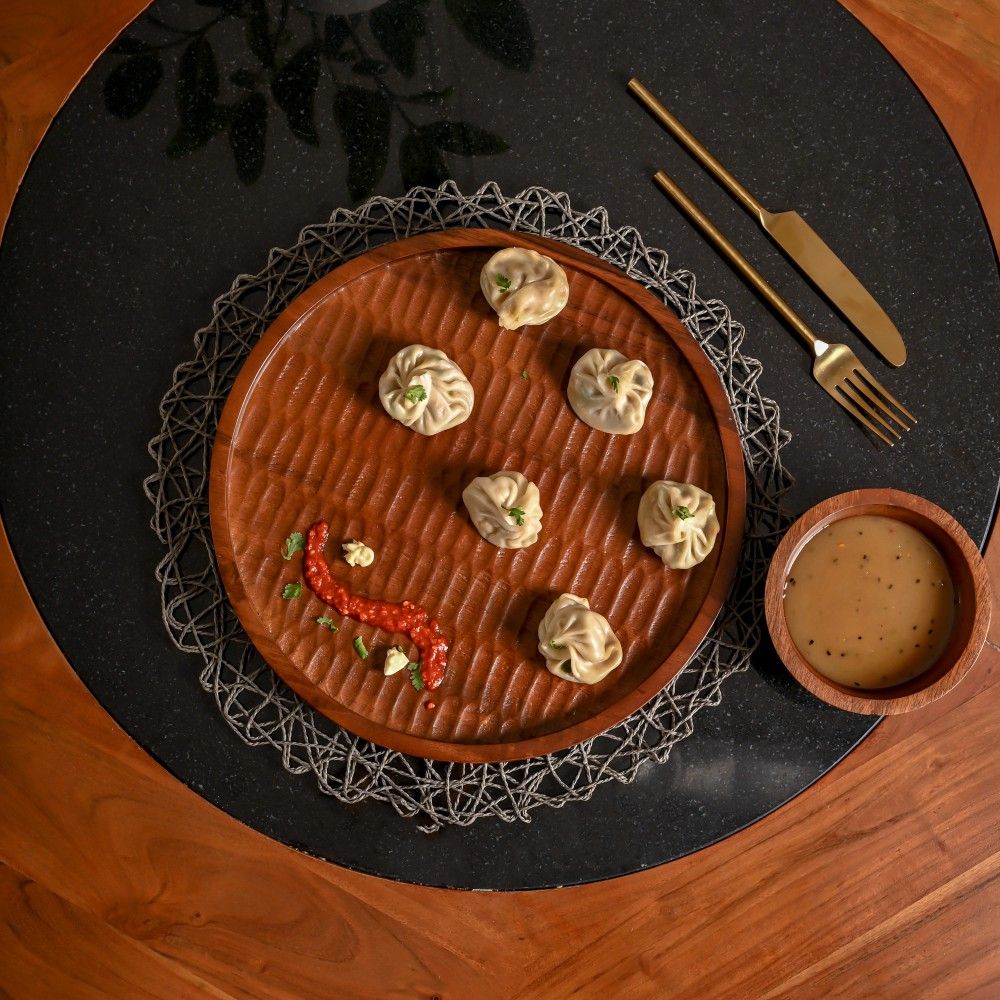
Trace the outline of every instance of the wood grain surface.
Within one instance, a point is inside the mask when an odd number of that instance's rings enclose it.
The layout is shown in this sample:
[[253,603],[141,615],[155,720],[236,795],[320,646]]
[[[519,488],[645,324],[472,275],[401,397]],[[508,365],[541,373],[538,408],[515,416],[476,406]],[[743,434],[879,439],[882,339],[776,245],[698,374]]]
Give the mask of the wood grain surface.
[[[175,780],[127,738],[88,693],[48,635],[19,578],[6,539],[0,536],[0,906],[0,991],[13,998],[137,997],[350,998],[770,997],[991,998],[1000,994],[1000,841],[998,837],[1000,616],[996,615],[982,660],[965,682],[926,710],[886,720],[862,746],[805,793],[757,824],[702,852],[646,873],[585,887],[528,894],[457,893],[388,883],[321,863],[276,844],[224,816]],[[995,234],[1000,226],[1000,0],[843,0],[895,53],[939,111],[976,184]],[[0,215],[6,216],[17,183],[51,115],[101,48],[142,5],[142,0],[9,0],[0,7],[0,113],[3,125]],[[986,558],[995,590],[1000,574],[1000,544],[995,533]]]
[[[386,244],[335,269],[292,301],[251,351],[226,401],[213,451],[210,490],[212,534],[225,586],[240,620],[265,658],[304,699],[354,733],[408,754],[462,762],[513,760],[554,752],[601,733],[636,711],[683,668],[709,629],[729,590],[742,544],[746,491],[742,449],[727,397],[715,369],[675,316],[640,285],[595,257],[545,238],[482,229],[455,229]],[[302,557],[281,558],[282,539],[322,518],[331,525],[327,557],[334,579],[369,597],[418,603],[439,621],[450,647],[448,670],[430,709],[403,673],[386,679],[381,670],[386,650],[400,637],[338,617],[337,634],[317,626],[315,618],[330,611],[314,594],[283,602],[282,585],[299,580]],[[424,437],[389,417],[379,401],[378,379],[396,353],[414,342],[441,349],[462,369],[476,393],[472,413],[460,427]],[[574,414],[565,397],[570,371],[582,353],[593,347],[612,347],[649,365],[654,383],[643,427],[633,435],[612,435],[590,428]],[[660,478],[693,483],[712,494],[722,529],[710,555],[691,571],[669,570],[637,537],[637,510],[643,491]],[[569,305],[543,326],[504,331],[480,291],[479,274],[491,256],[504,245],[528,247],[554,258],[569,276]],[[621,666],[596,685],[575,684],[550,674],[538,651],[538,625],[550,605],[562,592],[582,595],[608,620],[625,651]],[[523,550],[500,550],[480,536],[465,513],[461,492],[475,478],[506,470],[519,471],[539,488],[544,522],[538,542]],[[372,567],[349,569],[341,557],[340,541],[364,540],[378,554]],[[361,660],[351,642],[359,634],[372,655]]]
[[[844,710],[870,715],[896,715],[926,707],[959,684],[977,662],[986,639],[992,612],[992,590],[986,566],[975,543],[951,515],[926,499],[894,489],[878,488],[852,491],[826,499],[808,510],[795,522],[781,540],[769,567],[765,595],[765,610],[770,636],[781,660],[800,683],[821,700]],[[838,683],[813,668],[798,649],[790,634],[784,611],[785,584],[802,549],[825,527],[841,520],[860,516],[874,516],[902,521],[924,534],[941,554],[953,583],[957,608],[949,639],[937,660],[926,671],[895,687],[863,691]]]

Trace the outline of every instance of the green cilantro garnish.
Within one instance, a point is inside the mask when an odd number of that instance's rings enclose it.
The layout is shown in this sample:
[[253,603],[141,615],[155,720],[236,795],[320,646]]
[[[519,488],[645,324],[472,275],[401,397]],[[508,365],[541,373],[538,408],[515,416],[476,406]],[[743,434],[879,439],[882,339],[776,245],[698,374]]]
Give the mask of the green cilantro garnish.
[[508,512],[518,526],[524,526],[526,515],[524,509],[517,507],[507,508]]
[[322,616],[315,619],[316,623],[328,629],[332,632],[336,632],[338,629],[332,618],[328,616]]
[[413,403],[425,401],[427,398],[427,394],[423,385],[417,383],[409,387],[404,394],[404,398]]
[[281,555],[284,560],[290,560],[296,552],[304,549],[305,543],[304,535],[300,532],[293,532],[288,537],[283,544],[281,548]]
[[607,380],[610,386],[615,393],[619,393],[620,383],[620,378],[615,375],[609,375]]
[[548,640],[548,646],[552,649],[557,650],[566,648],[564,644],[559,644],[552,640]]
[[672,513],[674,517],[683,520],[691,518],[694,516],[690,510],[685,506],[680,506],[673,509]]
[[521,374],[521,378],[524,380],[528,380],[529,379],[529,375],[527,371],[528,370],[523,370]]
[[419,662],[408,662],[406,668],[408,672],[410,683],[418,693],[423,690],[424,685],[420,671],[420,666]]
[[511,287],[511,279],[502,273],[497,273],[495,276],[495,280],[498,287],[503,291],[508,291]]
[[366,648],[362,637],[358,636],[353,639],[353,647],[359,658],[363,660],[368,658],[369,654]]
[[284,587],[281,595],[283,599],[288,600],[298,598],[302,593],[303,588],[300,582],[286,584]]

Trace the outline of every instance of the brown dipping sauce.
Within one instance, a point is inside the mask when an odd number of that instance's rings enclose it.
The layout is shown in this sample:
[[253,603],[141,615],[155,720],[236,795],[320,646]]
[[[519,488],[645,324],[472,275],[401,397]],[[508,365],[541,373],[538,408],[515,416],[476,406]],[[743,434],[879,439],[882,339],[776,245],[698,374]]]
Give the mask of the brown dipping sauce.
[[896,519],[867,514],[838,520],[821,530],[805,545],[792,566],[785,583],[784,608],[788,629],[797,648],[815,671],[844,686],[871,689],[885,688],[903,683],[923,673],[938,659],[948,640],[954,623],[955,599],[953,584],[941,554],[920,531]]

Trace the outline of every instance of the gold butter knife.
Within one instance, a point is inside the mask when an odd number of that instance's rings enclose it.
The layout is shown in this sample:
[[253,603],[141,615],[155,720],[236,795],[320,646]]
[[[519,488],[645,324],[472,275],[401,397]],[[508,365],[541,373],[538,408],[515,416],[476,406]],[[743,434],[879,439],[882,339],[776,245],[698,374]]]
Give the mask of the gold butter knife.
[[662,170],[654,174],[654,181],[727,260],[758,292],[800,338],[814,358],[813,377],[833,399],[861,424],[890,447],[917,422],[915,416],[869,372],[847,345],[828,342],[817,336],[674,181]]
[[643,105],[760,223],[763,228],[784,252],[843,315],[860,335],[893,366],[901,366],[908,356],[900,333],[890,318],[860,282],[803,218],[794,211],[773,213],[764,208],[664,106],[637,79],[631,78],[627,88]]

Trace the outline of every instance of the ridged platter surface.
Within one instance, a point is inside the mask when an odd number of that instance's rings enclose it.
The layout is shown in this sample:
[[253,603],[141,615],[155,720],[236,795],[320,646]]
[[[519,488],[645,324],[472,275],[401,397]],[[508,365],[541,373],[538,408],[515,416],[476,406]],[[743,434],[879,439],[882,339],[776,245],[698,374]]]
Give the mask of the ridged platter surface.
[[[213,538],[227,592],[247,633],[273,668],[306,700],[347,729],[383,745],[420,756],[459,761],[511,760],[562,749],[615,725],[648,700],[682,669],[708,631],[730,586],[742,539],[746,487],[740,445],[725,392],[708,360],[669,309],[616,269],[574,248],[526,234],[473,229],[428,234],[380,247],[330,273],[293,301],[252,350],[226,402],[213,452],[210,497]],[[433,694],[415,692],[404,673],[386,679],[381,672],[384,650],[398,638],[339,617],[336,635],[314,623],[328,609],[305,588],[299,600],[282,600],[283,584],[301,579],[301,556],[285,561],[278,552],[285,537],[322,517],[331,524],[330,563],[336,576],[367,596],[416,602],[436,616],[452,646],[446,680]],[[414,342],[442,349],[462,368],[474,387],[476,404],[468,422],[428,439],[390,419],[378,400],[377,382],[393,353]],[[656,383],[643,428],[634,436],[613,436],[592,429],[577,418],[565,398],[569,370],[584,350],[610,346],[649,365]],[[695,483],[714,495],[722,530],[711,557],[690,572],[668,570],[639,540],[635,515],[644,488],[661,478]],[[479,290],[479,271],[494,251],[508,245],[529,246],[555,258],[569,274],[570,305],[545,326],[503,331]],[[552,599],[565,591],[586,597],[608,619],[624,648],[624,664],[601,683],[587,687],[558,679],[547,671],[537,650],[537,625]],[[474,531],[460,496],[471,478],[505,469],[519,470],[539,486],[544,515],[541,539],[525,550],[498,550]],[[350,568],[340,557],[340,540],[363,539],[378,555],[371,568]],[[361,661],[351,645],[359,634],[373,655]]]

